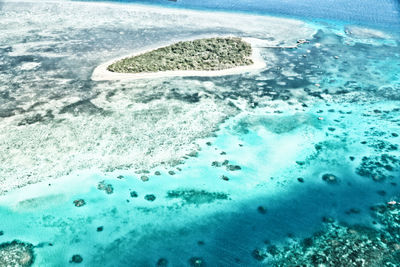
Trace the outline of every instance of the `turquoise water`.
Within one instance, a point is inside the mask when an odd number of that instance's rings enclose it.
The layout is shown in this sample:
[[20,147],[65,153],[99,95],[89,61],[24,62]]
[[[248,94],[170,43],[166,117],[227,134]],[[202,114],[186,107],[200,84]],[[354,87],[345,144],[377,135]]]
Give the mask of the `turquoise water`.
[[[91,73],[98,64],[130,51],[162,42],[166,39],[195,37],[210,34],[233,34],[260,38],[281,44],[280,36],[272,36],[269,28],[228,26],[221,23],[200,25],[184,15],[175,20],[181,27],[170,27],[171,16],[153,11],[144,11],[134,5],[99,6],[97,11],[90,5],[79,3],[32,3],[6,2],[0,13],[8,32],[0,38],[1,76],[0,120],[3,124],[0,139],[2,157],[1,174],[10,183],[26,177],[37,181],[21,188],[11,187],[0,198],[0,244],[17,240],[33,244],[34,266],[243,266],[290,266],[288,249],[309,255],[329,253],[319,248],[317,240],[337,231],[338,241],[342,228],[349,232],[356,224],[364,227],[354,231],[360,235],[370,235],[362,242],[377,244],[373,249],[341,246],[341,254],[334,254],[325,261],[326,266],[342,266],[334,263],[341,255],[354,253],[365,260],[365,266],[398,266],[399,206],[388,202],[399,201],[400,151],[400,60],[399,37],[395,31],[361,30],[347,21],[315,23],[307,26],[314,31],[307,38],[308,42],[297,49],[261,48],[261,54],[269,67],[258,72],[229,76],[156,79],[133,82],[95,82],[90,80]],[[72,255],[81,255],[82,263],[71,263]],[[40,14],[60,14],[62,9],[65,14],[43,19]],[[299,262],[312,266],[318,260],[310,256],[311,260]],[[73,203],[83,199],[85,205],[78,207]],[[358,239],[346,236],[348,245]],[[160,21],[154,22],[154,13],[161,17]],[[87,17],[81,22],[76,22],[78,17]],[[327,19],[344,19],[333,15]],[[399,19],[388,16],[389,22]],[[348,262],[357,261],[349,256]]]
[[264,1],[250,0],[245,1],[231,0],[215,1],[209,0],[205,1],[195,0],[167,1],[168,0],[112,0],[112,2],[131,3],[139,3],[177,8],[190,9],[196,9],[213,11],[245,12],[247,13],[286,16],[309,20],[333,20],[339,22],[353,23],[363,25],[368,25],[374,27],[382,27],[392,31],[400,31],[400,5],[398,1],[394,0],[386,0],[378,2],[370,0],[363,0],[349,1],[345,0],[335,1],[319,1],[315,0],[309,1],[305,1],[285,0],[287,1],[271,0]]
[[[37,244],[35,266],[64,266],[73,254],[80,253],[86,266],[151,266],[161,258],[167,259],[171,266],[184,266],[191,257],[201,257],[210,265],[236,266],[257,265],[250,252],[267,240],[278,243],[291,239],[303,238],[321,228],[321,217],[332,217],[342,222],[364,224],[373,227],[370,206],[398,197],[397,177],[399,173],[400,161],[397,149],[377,148],[377,144],[391,144],[397,148],[400,144],[399,139],[390,135],[400,131],[399,125],[390,122],[390,118],[398,118],[399,112],[397,102],[378,102],[370,105],[339,104],[329,105],[320,104],[300,110],[283,110],[278,115],[268,110],[259,109],[253,114],[245,114],[227,121],[217,133],[217,137],[205,140],[197,157],[192,157],[174,169],[175,175],[168,174],[166,170],[161,170],[161,176],[153,173],[159,169],[150,170],[148,182],[142,182],[139,175],[127,171],[106,175],[81,173],[85,178],[83,183],[76,174],[50,184],[46,183],[31,186],[29,192],[24,189],[10,194],[2,199],[2,230],[7,234],[2,237],[6,241],[10,236]],[[375,182],[372,178],[356,175],[364,156],[375,157],[384,154],[390,154],[397,158],[393,172],[382,168],[386,181]],[[320,178],[326,173],[332,173],[339,178],[338,184],[328,184]],[[109,194],[97,188],[100,181],[113,185],[113,193]],[[72,202],[77,199],[85,199],[86,205],[82,207],[75,207]],[[155,201],[146,201],[145,196],[151,194],[155,196]],[[240,170],[228,170],[228,165],[241,166]],[[27,200],[18,202],[22,193]],[[104,228],[101,232],[96,231],[99,226]],[[317,114],[323,116],[324,120],[320,121]],[[303,178],[305,182],[299,182],[298,178]],[[220,178],[225,175],[229,181]]]

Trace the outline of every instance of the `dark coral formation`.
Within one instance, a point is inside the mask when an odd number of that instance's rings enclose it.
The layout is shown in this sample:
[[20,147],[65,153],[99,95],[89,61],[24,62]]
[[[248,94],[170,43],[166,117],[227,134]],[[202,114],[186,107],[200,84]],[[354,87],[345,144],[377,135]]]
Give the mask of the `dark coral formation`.
[[149,181],[149,177],[145,175],[143,175],[139,178],[144,182],[145,182]]
[[148,201],[153,202],[156,198],[156,196],[152,194],[149,194],[145,195],[144,199]]
[[254,249],[252,254],[255,259],[260,261],[264,261],[271,266],[399,266],[400,262],[400,219],[399,215],[400,211],[400,204],[393,201],[383,205],[379,205],[372,208],[374,217],[381,227],[377,229],[358,225],[348,225],[335,222],[331,219],[324,219],[325,226],[323,230],[317,233],[312,236],[299,241],[295,241],[285,246],[279,248],[275,248],[272,254],[270,247]]
[[204,190],[200,190],[190,189],[188,190],[176,190],[168,191],[167,196],[167,198],[172,199],[181,199],[187,204],[194,204],[198,205],[207,203],[211,203],[217,200],[226,200],[228,199],[228,195],[224,193],[216,192],[208,192]]
[[48,121],[54,118],[54,115],[53,115],[51,110],[47,110],[45,115],[37,114],[30,116],[28,116],[21,120],[18,124],[18,126],[24,125],[28,125],[33,124],[39,122],[43,122]]
[[232,68],[238,66],[244,66],[254,64],[250,58],[252,51],[251,45],[243,41],[239,38],[227,38],[208,38],[191,41],[179,42],[175,44],[132,57],[123,59],[108,66],[108,70],[113,72],[126,73],[156,72],[163,71],[189,70],[210,71],[220,70]]
[[168,260],[164,258],[161,258],[157,261],[156,266],[159,267],[167,267],[168,265]]
[[266,214],[267,213],[267,209],[263,206],[259,206],[257,209],[257,211],[261,214]]
[[138,193],[136,191],[132,191],[131,190],[130,195],[132,198],[137,198],[138,197]]
[[224,175],[223,174],[220,178],[225,181],[229,181],[229,177],[228,177]]
[[110,184],[106,184],[105,181],[102,181],[98,183],[97,189],[101,191],[105,191],[107,195],[108,194],[112,194],[114,191],[113,186]]
[[370,144],[368,145],[369,147],[374,148],[375,151],[378,152],[389,152],[398,150],[398,146],[397,144],[393,144],[387,141],[381,140],[375,140]]
[[189,259],[189,266],[194,267],[201,267],[206,266],[205,263],[203,259],[199,257],[193,257]]
[[85,205],[86,203],[84,199],[76,199],[78,200],[74,200],[73,203],[76,207],[81,207]]
[[80,114],[92,115],[96,115],[100,114],[101,115],[106,115],[105,111],[101,108],[95,105],[89,100],[81,100],[74,103],[68,105],[62,108],[59,113],[62,114],[69,113],[75,116],[82,115]]
[[7,266],[24,267],[31,266],[34,261],[34,253],[32,244],[26,243],[17,240],[13,240],[15,241],[0,244],[0,266]]
[[339,180],[335,175],[327,173],[328,174],[323,174],[322,176],[322,180],[329,184],[338,184],[339,182]]
[[360,166],[356,169],[356,173],[362,176],[371,178],[375,181],[382,181],[389,178],[393,178],[394,172],[399,171],[400,167],[400,159],[395,156],[387,154],[383,154],[379,156],[371,156],[367,157],[367,156],[363,157]]
[[74,255],[73,255],[70,261],[72,263],[81,263],[83,260],[82,256],[81,256],[78,254]]
[[238,165],[227,165],[226,168],[228,171],[234,171],[241,170],[241,167]]

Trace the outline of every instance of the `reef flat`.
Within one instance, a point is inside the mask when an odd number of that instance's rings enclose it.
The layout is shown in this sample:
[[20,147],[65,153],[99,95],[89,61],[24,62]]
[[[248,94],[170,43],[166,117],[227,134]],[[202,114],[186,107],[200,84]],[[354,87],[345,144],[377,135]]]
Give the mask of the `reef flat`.
[[[222,121],[238,113],[238,108],[231,104],[224,86],[217,85],[213,81],[175,77],[156,78],[131,82],[109,80],[98,82],[91,79],[94,68],[103,62],[144,49],[154,49],[184,40],[191,40],[214,36],[232,36],[260,38],[269,45],[294,45],[298,39],[309,39],[315,31],[302,21],[262,16],[194,11],[187,10],[183,13],[179,10],[137,5],[123,5],[104,3],[27,1],[23,3],[6,1],[1,10],[0,59],[7,67],[0,70],[0,151],[7,151],[0,154],[0,195],[14,188],[45,180],[61,177],[75,171],[91,169],[110,171],[117,169],[135,169],[139,171],[162,165],[168,168],[182,161],[185,155],[199,148],[195,140],[212,135]],[[240,71],[236,75],[250,75]],[[23,18],[14,14],[25,13]],[[43,35],[43,25],[48,25]]]
[[187,70],[209,71],[220,70],[241,66],[250,65],[254,63],[250,57],[252,53],[251,45],[240,38],[224,38],[218,37],[216,38],[208,38],[189,41],[181,42],[136,56],[123,59],[111,64],[107,69],[112,72],[129,73],[154,72],[164,71]]

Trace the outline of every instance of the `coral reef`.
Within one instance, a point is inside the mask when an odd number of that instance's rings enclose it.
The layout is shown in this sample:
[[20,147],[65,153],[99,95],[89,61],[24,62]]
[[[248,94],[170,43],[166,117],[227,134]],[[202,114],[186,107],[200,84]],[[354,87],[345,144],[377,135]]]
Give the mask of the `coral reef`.
[[216,200],[226,200],[228,199],[228,195],[224,193],[214,192],[208,192],[204,190],[198,190],[191,189],[187,190],[173,190],[168,192],[167,194],[167,198],[172,199],[181,199],[187,204],[196,204],[196,205],[214,202]]
[[73,203],[76,207],[81,207],[85,205],[86,205],[86,203],[84,199],[76,199],[78,200],[74,200]]
[[329,184],[338,184],[339,182],[339,180],[335,175],[331,174],[327,174],[329,173],[322,175],[322,180]]
[[400,247],[399,243],[400,239],[400,204],[394,201],[391,201],[384,205],[378,205],[371,208],[373,215],[376,219],[375,223],[380,225],[380,228],[374,228],[358,225],[349,225],[336,222],[330,218],[323,218],[324,225],[324,229],[310,237],[300,240],[296,240],[279,248],[273,245],[269,245],[264,248],[258,248],[253,250],[252,254],[255,259],[259,261],[264,261],[273,266],[398,266],[400,263]]
[[112,194],[114,191],[113,186],[110,184],[106,184],[105,181],[102,181],[98,183],[97,189],[101,191],[105,191],[107,195],[108,194]]
[[0,244],[0,266],[26,267],[32,265],[34,261],[33,245],[28,243],[24,243],[20,241],[14,240],[15,241]]
[[357,169],[356,168],[356,173],[362,176],[371,178],[375,181],[382,181],[389,178],[393,178],[392,172],[399,171],[400,167],[400,159],[395,156],[387,154],[382,154],[379,156],[368,156],[370,157],[364,156],[362,159],[361,163]]
[[81,263],[83,260],[82,256],[81,256],[78,254],[74,255],[73,254],[71,261],[69,262],[74,263]]

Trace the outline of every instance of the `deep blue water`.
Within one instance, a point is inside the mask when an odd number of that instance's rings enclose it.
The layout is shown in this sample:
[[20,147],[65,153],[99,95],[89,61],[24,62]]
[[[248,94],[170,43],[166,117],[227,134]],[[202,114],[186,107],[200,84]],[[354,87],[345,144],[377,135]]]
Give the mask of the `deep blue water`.
[[172,7],[193,9],[220,10],[232,12],[242,12],[264,14],[283,16],[297,17],[303,19],[313,19],[332,20],[372,26],[398,32],[400,31],[400,1],[396,0],[383,0],[379,1],[371,0],[309,0],[305,1],[291,0],[263,0],[265,1],[253,0],[242,1],[240,0],[224,0],[220,1],[208,0],[178,0],[177,2],[165,0],[116,0],[113,2],[136,3],[167,6]]

